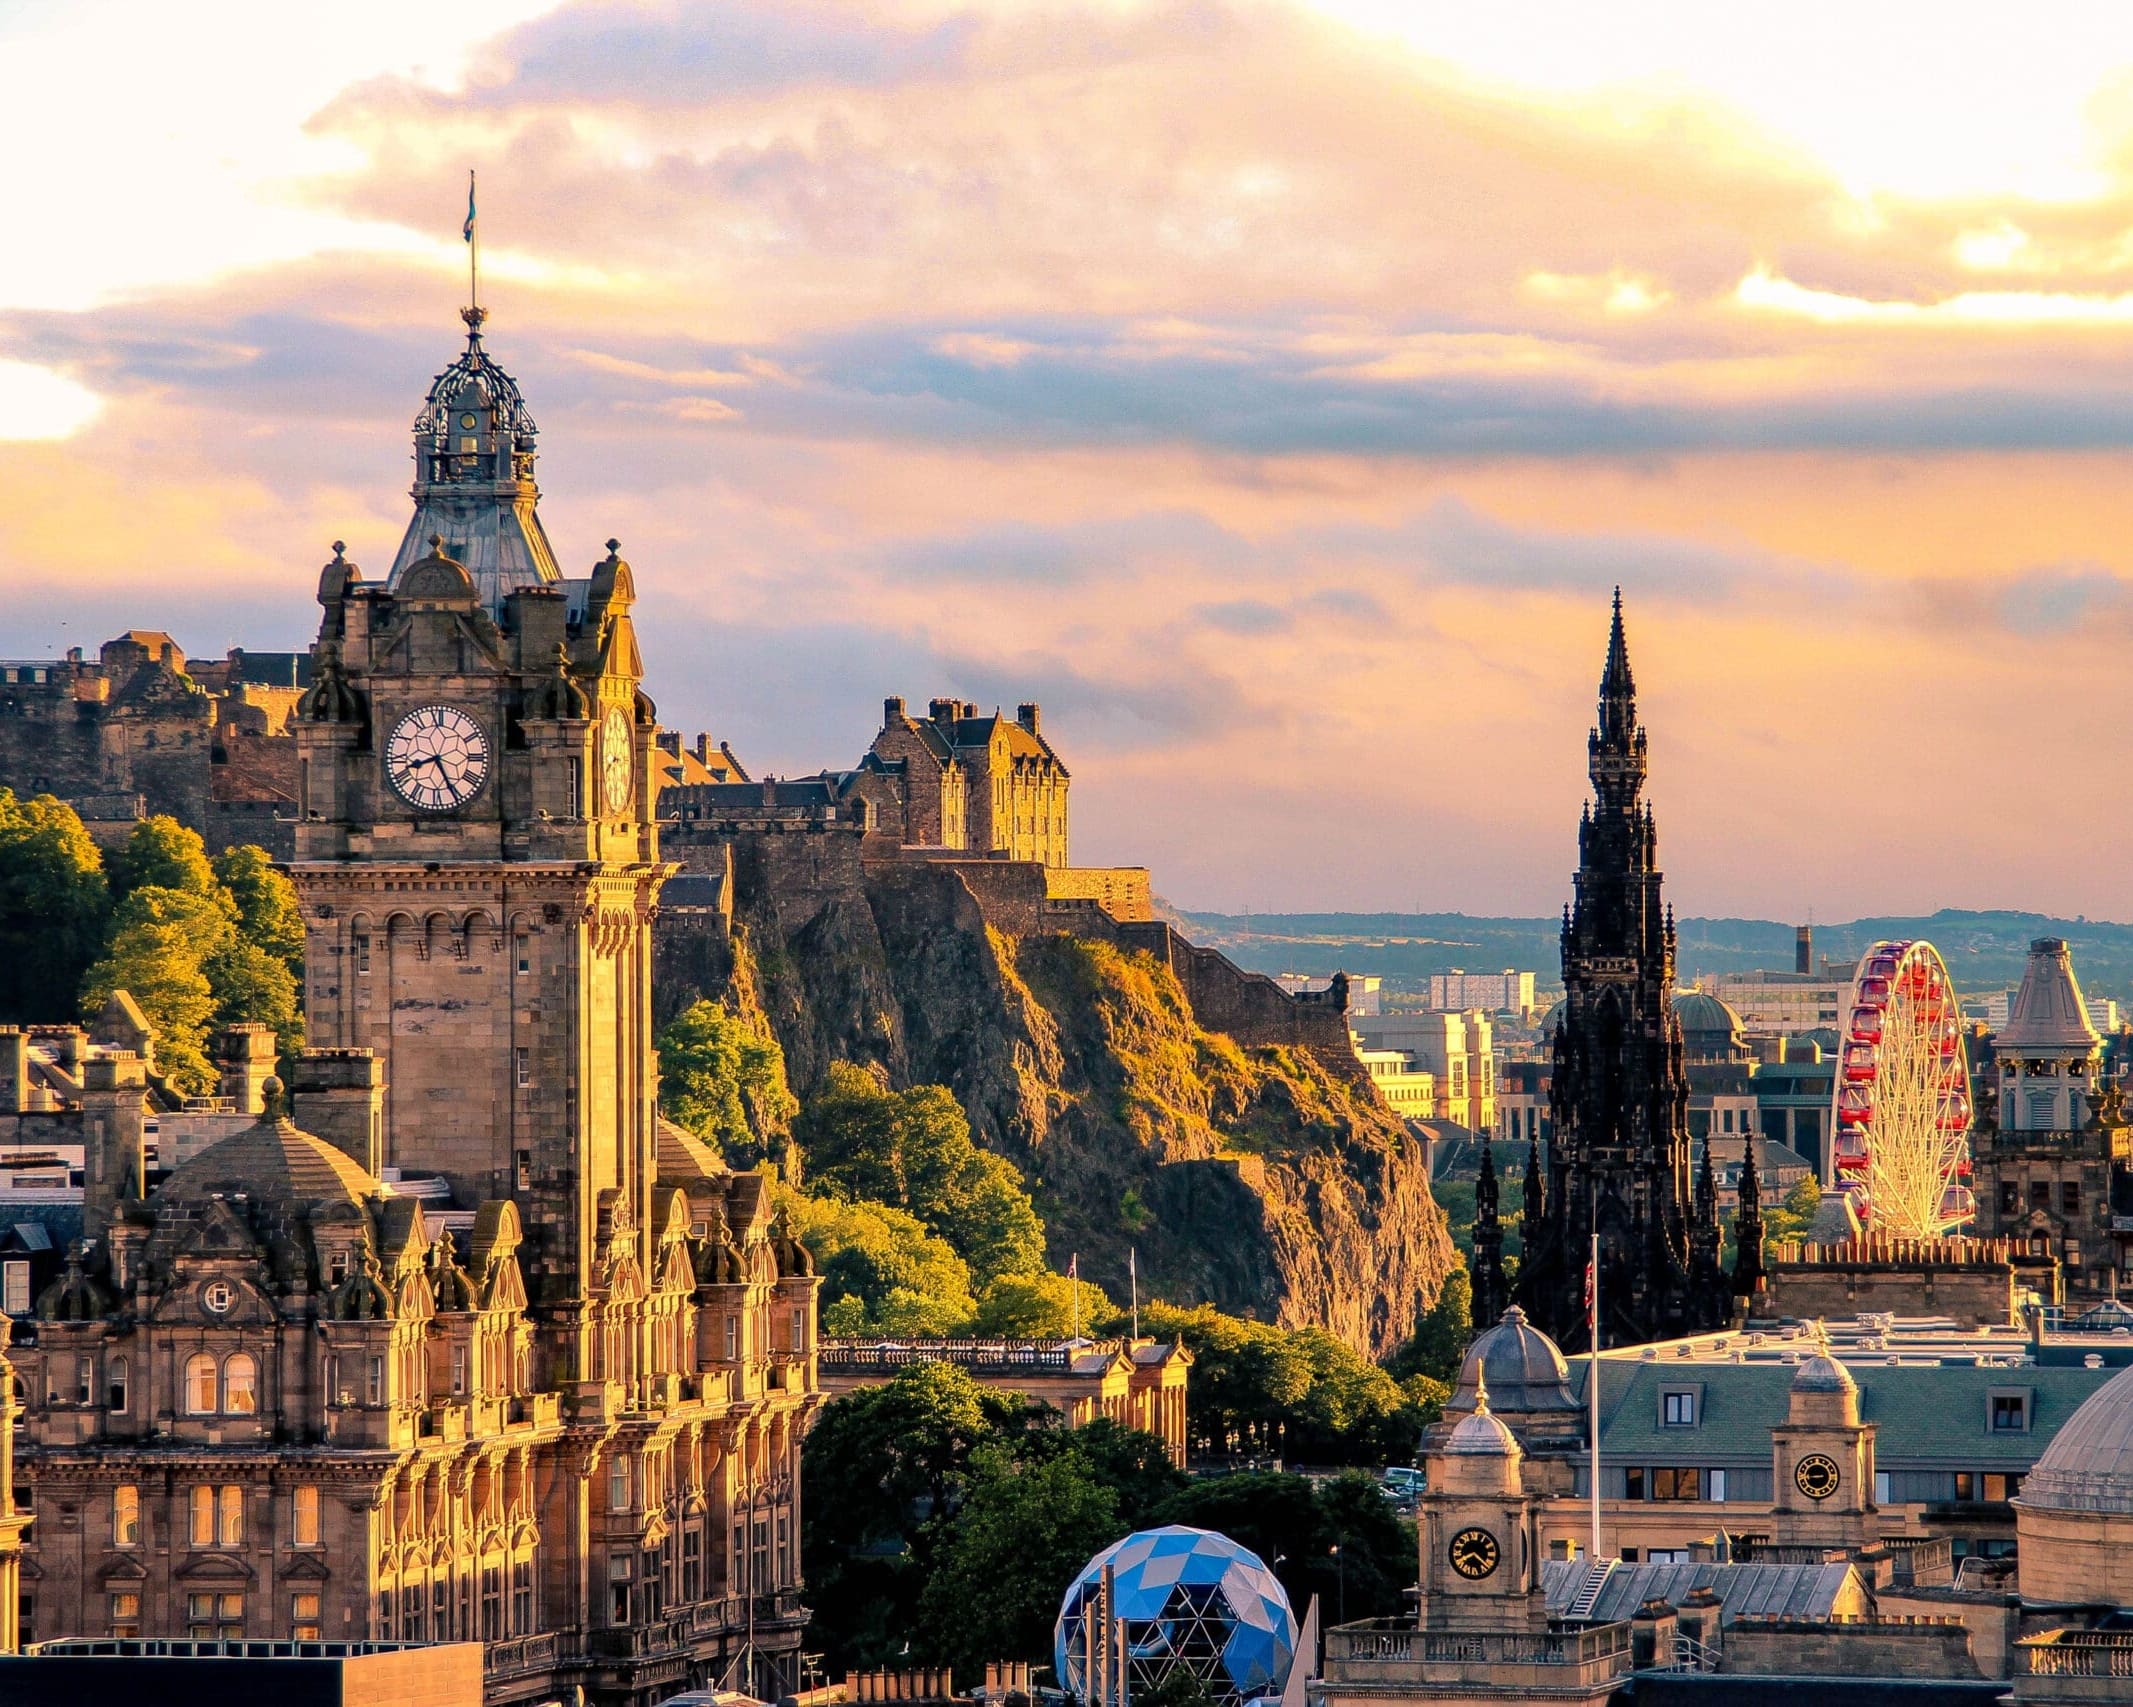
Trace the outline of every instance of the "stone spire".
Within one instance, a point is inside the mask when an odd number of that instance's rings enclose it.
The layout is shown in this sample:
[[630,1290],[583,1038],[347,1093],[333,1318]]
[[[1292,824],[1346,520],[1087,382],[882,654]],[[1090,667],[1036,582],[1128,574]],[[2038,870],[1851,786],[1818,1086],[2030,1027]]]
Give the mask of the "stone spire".
[[1588,752],[1593,798],[1579,818],[1579,863],[1561,940],[1565,995],[1555,1039],[1551,1106],[1554,1134],[1545,1191],[1531,1193],[1517,1298],[1538,1325],[1568,1349],[1586,1347],[1585,1276],[1593,1234],[1601,1238],[1600,1286],[1608,1317],[1602,1337],[1610,1345],[1721,1326],[1727,1302],[1717,1259],[1715,1192],[1698,1202],[1686,1124],[1687,1089],[1680,1025],[1672,1010],[1677,939],[1657,863],[1657,821],[1641,797],[1647,771],[1647,736],[1638,721],[1624,616],[1618,589]]
[[443,539],[442,553],[467,568],[489,613],[500,616],[505,595],[517,587],[560,580],[556,558],[537,514],[538,491],[534,477],[536,427],[517,386],[483,348],[481,331],[488,311],[473,306],[460,311],[468,327],[466,351],[435,379],[414,425],[415,508],[386,585],[395,590],[408,568],[429,556],[432,535]]
[[1502,1262],[1503,1233],[1499,1211],[1499,1186],[1492,1155],[1493,1146],[1485,1135],[1480,1139],[1481,1159],[1476,1192],[1476,1211],[1472,1237],[1474,1259],[1472,1273],[1471,1323],[1477,1331],[1494,1326],[1508,1301]]
[[1756,1141],[1752,1135],[1745,1142],[1743,1168],[1739,1188],[1735,1235],[1737,1248],[1732,1277],[1732,1290],[1737,1296],[1752,1297],[1762,1288],[1765,1276],[1763,1257],[1764,1231],[1760,1203],[1760,1189],[1756,1158]]

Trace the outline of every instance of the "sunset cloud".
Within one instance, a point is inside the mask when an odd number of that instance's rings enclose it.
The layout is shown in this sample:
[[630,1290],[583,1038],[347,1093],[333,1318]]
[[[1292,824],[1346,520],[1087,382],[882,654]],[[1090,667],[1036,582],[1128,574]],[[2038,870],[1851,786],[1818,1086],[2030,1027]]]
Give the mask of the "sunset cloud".
[[[2104,797],[2133,788],[2133,763],[2105,733],[2133,636],[2133,98],[2102,11],[1940,56],[1879,113],[1852,96],[1903,60],[1895,27],[1852,17],[1857,56],[1829,66],[1811,4],[1758,69],[1727,9],[1638,3],[1541,31],[1524,0],[1418,26],[1416,8],[1270,0],[496,2],[416,53],[413,14],[394,1],[285,47],[268,31],[202,89],[276,93],[157,157],[156,131],[129,107],[92,189],[148,199],[141,244],[0,267],[0,652],[18,656],[153,624],[199,649],[303,644],[329,540],[379,568],[404,527],[413,409],[457,345],[465,166],[480,168],[489,349],[519,378],[541,428],[543,512],[565,563],[581,570],[615,534],[638,571],[651,690],[669,720],[731,739],[752,768],[784,774],[857,759],[886,693],[1039,701],[1075,776],[1077,855],[1152,863],[1161,890],[1187,904],[1552,909],[1565,891],[1608,593],[1625,588],[1673,891],[1685,908],[1777,914],[2003,904],[2122,916],[2108,814],[2068,811],[2051,835],[1964,803],[2072,726],[2097,735],[2066,763]],[[2044,110],[1964,114],[2000,54]],[[9,134],[50,110],[34,73],[14,72]],[[81,26],[29,38],[48,66]]]

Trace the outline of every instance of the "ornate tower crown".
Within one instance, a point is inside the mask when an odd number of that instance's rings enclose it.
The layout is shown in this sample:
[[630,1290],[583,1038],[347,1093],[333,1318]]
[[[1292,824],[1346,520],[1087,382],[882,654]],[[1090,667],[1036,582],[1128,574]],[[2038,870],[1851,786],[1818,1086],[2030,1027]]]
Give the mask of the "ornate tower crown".
[[387,580],[396,590],[408,568],[427,557],[432,534],[442,538],[444,554],[467,566],[485,607],[500,614],[504,597],[516,587],[559,580],[559,566],[537,514],[538,491],[534,477],[536,427],[515,381],[483,350],[481,329],[488,312],[477,307],[460,310],[469,330],[466,351],[436,378],[414,423],[415,509]]
[[1637,721],[1635,683],[1628,659],[1620,587],[1615,588],[1611,629],[1607,658],[1599,693],[1596,724],[1589,737],[1589,772],[1598,802],[1604,808],[1634,805],[1647,772],[1646,735]]

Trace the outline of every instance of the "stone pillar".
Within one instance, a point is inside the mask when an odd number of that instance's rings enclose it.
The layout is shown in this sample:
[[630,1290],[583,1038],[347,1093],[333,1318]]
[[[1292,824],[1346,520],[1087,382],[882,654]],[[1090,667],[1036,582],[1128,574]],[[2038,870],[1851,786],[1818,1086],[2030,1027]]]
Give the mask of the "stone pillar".
[[264,1108],[263,1085],[275,1071],[277,1038],[271,1026],[247,1022],[230,1027],[224,1036],[220,1067],[220,1095],[230,1099],[238,1112],[257,1116]]
[[89,1057],[82,1063],[82,1119],[84,1147],[83,1237],[91,1240],[103,1238],[122,1201],[146,1196],[145,1107],[147,1063],[131,1052],[119,1051]]
[[291,1117],[296,1126],[341,1150],[374,1176],[382,1166],[382,1132],[385,1083],[383,1066],[370,1049],[324,1049],[303,1051],[294,1062]]

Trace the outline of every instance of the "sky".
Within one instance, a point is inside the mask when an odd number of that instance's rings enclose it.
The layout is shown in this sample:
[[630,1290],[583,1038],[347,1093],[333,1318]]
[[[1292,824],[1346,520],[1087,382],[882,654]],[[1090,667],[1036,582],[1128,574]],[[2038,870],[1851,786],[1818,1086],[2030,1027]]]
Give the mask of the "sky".
[[1164,896],[1204,909],[1551,912],[1566,898],[1610,589],[1623,587],[1670,894],[1680,912],[1792,919],[1991,906],[2126,919],[2133,557],[2133,18],[2123,6],[1877,5],[1208,0],[463,0],[336,7],[0,1],[0,431],[0,655],[33,659],[134,626],[167,628],[195,653],[307,644],[330,542],[382,571],[406,522],[413,412],[459,344],[466,171],[478,168],[488,349],[519,381],[541,429],[542,517],[572,574],[617,535],[636,572],[649,688],[668,724],[726,740],[757,775],[855,763],[891,695],[1036,702],[1073,777],[1075,859],[1149,865]]

